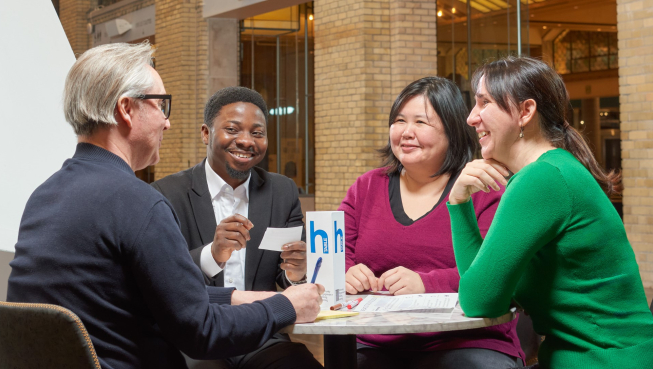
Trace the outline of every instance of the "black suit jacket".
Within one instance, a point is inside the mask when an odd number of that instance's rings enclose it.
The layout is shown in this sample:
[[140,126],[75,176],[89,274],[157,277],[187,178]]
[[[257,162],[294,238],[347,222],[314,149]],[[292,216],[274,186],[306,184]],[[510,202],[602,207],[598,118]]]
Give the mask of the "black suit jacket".
[[[303,225],[303,218],[296,185],[290,178],[274,173],[269,173],[262,169],[255,167],[252,171],[249,186],[248,218],[255,225],[250,231],[251,240],[247,242],[245,268],[245,290],[264,291],[276,291],[275,281],[283,289],[290,285],[279,265],[281,261],[279,252],[258,249],[267,227],[285,228]],[[163,194],[171,202],[180,221],[182,233],[188,244],[189,250],[196,265],[200,266],[200,256],[202,247],[212,242],[217,224],[209,192],[205,171],[206,159],[195,166],[152,183],[153,187]],[[224,285],[224,273],[220,272],[217,276],[210,278],[203,274],[207,284],[220,287]],[[302,240],[305,240],[305,231],[302,231]]]

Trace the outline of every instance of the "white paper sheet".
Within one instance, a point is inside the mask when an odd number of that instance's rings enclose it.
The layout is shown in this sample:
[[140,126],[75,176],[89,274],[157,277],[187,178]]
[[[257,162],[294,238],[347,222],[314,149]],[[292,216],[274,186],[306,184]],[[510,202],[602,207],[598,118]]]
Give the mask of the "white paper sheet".
[[258,249],[262,249],[282,252],[282,245],[301,240],[302,226],[296,226],[298,227],[284,228],[274,228],[268,227],[260,244]]
[[369,295],[365,296],[358,306],[351,311],[366,312],[390,312],[405,311],[443,314],[443,317],[450,317],[458,301],[458,293],[435,293],[433,294],[418,294],[394,296],[378,295]]

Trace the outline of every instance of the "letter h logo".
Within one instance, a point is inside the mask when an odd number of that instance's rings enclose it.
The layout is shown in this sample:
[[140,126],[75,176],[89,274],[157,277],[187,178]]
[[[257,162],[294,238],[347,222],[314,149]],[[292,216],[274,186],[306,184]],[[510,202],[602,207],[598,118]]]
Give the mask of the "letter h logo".
[[334,247],[335,251],[333,252],[337,253],[338,251],[338,247],[340,248],[339,252],[343,252],[343,243],[344,245],[343,233],[342,229],[338,228],[337,223],[337,221],[334,221],[334,235],[335,245]]
[[323,254],[329,254],[328,242],[328,238],[327,233],[323,230],[319,229],[315,231],[315,226],[314,221],[310,221],[310,241],[311,253],[316,253],[316,236],[320,236],[322,240]]

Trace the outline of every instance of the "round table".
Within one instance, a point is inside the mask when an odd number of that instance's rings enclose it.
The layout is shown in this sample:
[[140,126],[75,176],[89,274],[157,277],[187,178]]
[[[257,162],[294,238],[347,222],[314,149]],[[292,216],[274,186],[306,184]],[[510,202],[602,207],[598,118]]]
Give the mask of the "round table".
[[351,317],[321,320],[313,323],[295,324],[282,329],[281,333],[304,334],[324,334],[324,346],[325,368],[356,368],[356,334],[407,334],[412,333],[435,332],[481,328],[505,323],[515,319],[517,315],[514,310],[502,316],[495,318],[472,318],[464,316],[462,310],[457,306],[449,319],[437,314],[418,312],[382,312],[364,313]]

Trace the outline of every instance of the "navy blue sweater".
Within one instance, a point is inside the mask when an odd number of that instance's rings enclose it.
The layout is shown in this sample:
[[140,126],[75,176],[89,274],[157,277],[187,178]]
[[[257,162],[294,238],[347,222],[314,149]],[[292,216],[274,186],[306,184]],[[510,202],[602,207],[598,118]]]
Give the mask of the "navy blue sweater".
[[281,328],[293,323],[296,317],[291,303],[285,296],[279,295],[256,303],[230,307],[231,289],[205,286],[201,272],[193,263],[170,203],[158,192],[137,178],[127,163],[117,156],[97,146],[83,143],[78,145],[74,157],[66,161],[61,169],[35,190],[28,201],[21,222],[8,288],[8,301],[49,303],[64,306],[79,315],[89,332],[103,368],[182,368],[186,366],[179,350],[194,358],[213,359],[239,355],[257,348]]

